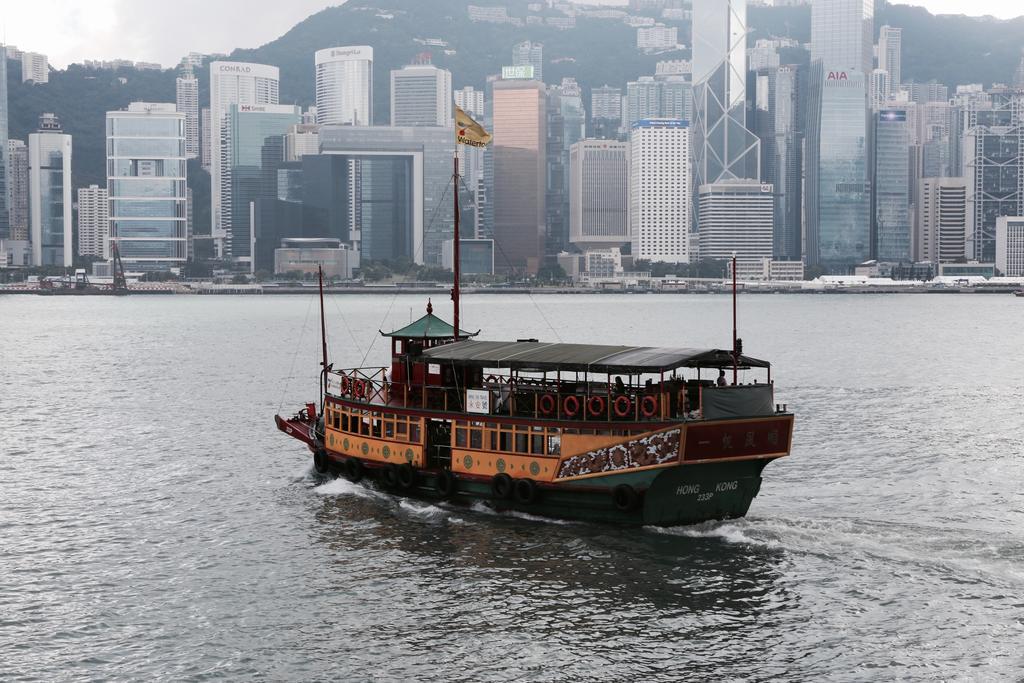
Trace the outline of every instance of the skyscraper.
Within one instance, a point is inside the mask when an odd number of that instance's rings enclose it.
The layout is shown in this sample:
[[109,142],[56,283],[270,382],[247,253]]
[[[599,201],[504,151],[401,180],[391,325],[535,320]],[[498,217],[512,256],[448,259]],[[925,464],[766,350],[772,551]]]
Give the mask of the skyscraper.
[[365,126],[372,125],[373,48],[369,46],[346,46],[319,50],[315,53],[316,91],[316,122],[320,124],[351,125]]
[[590,128],[588,132],[590,137],[609,139],[615,139],[622,124],[622,92],[620,88],[614,88],[606,84],[600,87],[592,88],[591,93]]
[[176,103],[177,111],[185,114],[186,128],[186,156],[191,159],[199,156],[200,133],[199,126],[199,95],[198,80],[189,66],[176,80]]
[[774,257],[780,260],[797,261],[801,259],[802,235],[802,158],[803,138],[798,110],[800,98],[797,66],[784,65],[777,67],[769,67],[757,73],[754,127],[762,143],[761,158],[761,179],[773,186],[774,218]]
[[458,90],[454,91],[454,98],[455,104],[472,117],[476,119],[482,119],[485,115],[485,93],[481,90],[477,90],[472,86],[465,86]]
[[22,78],[22,82],[31,82],[37,84],[44,84],[48,83],[49,73],[49,66],[47,56],[43,54],[30,52],[21,52]]
[[640,120],[632,126],[630,137],[630,229],[633,258],[676,263],[688,263],[691,259],[690,247],[691,187],[690,131],[686,122],[672,119]]
[[9,235],[11,240],[29,241],[29,224],[28,209],[29,195],[28,150],[24,142],[20,140],[7,140],[7,178],[8,186],[10,226]]
[[72,137],[64,133],[56,116],[47,112],[41,116],[38,132],[29,135],[28,155],[29,163],[29,210],[33,265],[70,267],[73,263],[72,224],[72,186],[71,171]]
[[661,110],[663,102],[663,82],[651,76],[642,76],[636,81],[627,82],[626,95],[626,104],[625,123],[630,129],[635,122],[642,120],[661,118]]
[[107,188],[96,185],[78,188],[78,256],[93,256],[101,258],[109,258],[109,251],[107,247],[107,241],[109,226],[109,212]]
[[546,215],[546,95],[543,83],[527,80],[500,80],[493,83],[493,166],[494,170],[493,223],[497,271],[536,274],[540,266]]
[[910,221],[911,183],[908,122],[906,109],[883,109],[875,116],[874,147],[874,180],[875,184],[873,217],[874,221],[874,258],[880,261],[895,262],[909,262],[911,258],[911,226]]
[[415,126],[448,127],[453,125],[452,94],[452,73],[431,64],[412,64],[390,72],[391,113],[390,120],[392,126]]
[[738,261],[747,263],[773,257],[773,187],[769,184],[763,184],[751,179],[734,179],[700,185],[698,199],[700,206],[698,211],[699,223],[698,229],[700,258],[727,262],[734,254]]
[[109,214],[109,240],[116,243],[127,268],[137,270],[164,271],[184,266],[189,254],[187,215],[187,173],[185,147],[186,115],[177,111],[176,104],[133,102],[124,110],[106,112],[106,119]]
[[630,242],[629,203],[630,176],[629,171],[629,143],[610,140],[585,139],[572,145],[570,152],[570,242],[583,251],[596,247],[622,246]]
[[901,37],[902,29],[884,24],[879,30],[878,53],[878,67],[888,72],[893,91],[898,89],[902,82],[901,63]]
[[512,62],[513,66],[531,66],[533,69],[533,79],[539,81],[543,82],[543,44],[529,41],[525,41],[515,45],[513,49]]
[[746,63],[746,0],[694,0],[692,30],[693,53],[694,115],[692,135],[695,186],[737,178],[758,179],[760,146],[757,137],[747,129],[746,114],[747,76]]
[[209,172],[211,169],[211,155],[212,151],[211,134],[211,111],[209,107],[202,107],[200,115],[200,158],[202,167]]
[[920,195],[917,203],[920,227],[914,243],[914,261],[930,261],[935,264],[960,260],[965,258],[966,235],[968,228],[967,189],[968,182],[966,178],[922,178],[920,186]]
[[230,105],[277,105],[279,95],[279,71],[277,67],[251,63],[214,61],[210,66],[210,86],[211,216],[213,235],[217,244],[218,256],[226,257],[225,246],[230,240],[227,230],[231,209],[231,186],[230,171],[227,167],[227,151],[223,139]]
[[967,257],[991,263],[995,257],[995,237],[996,219],[1001,216],[1019,216],[1024,214],[1024,95],[1014,90],[992,89],[989,103],[972,109],[969,113],[968,129],[963,139],[963,152],[964,175],[968,180],[967,196],[969,216],[966,250]]
[[873,0],[812,0],[811,29],[811,61],[821,61],[829,70],[844,71],[856,71],[866,75],[872,70],[874,25],[873,20]]
[[805,176],[806,256],[807,264],[844,273],[871,255],[871,184],[869,174],[869,138],[867,96],[867,81],[872,62],[873,0],[812,0],[812,37],[806,137]]
[[227,253],[235,260],[251,263],[250,204],[260,197],[275,197],[277,193],[277,169],[284,160],[284,137],[289,130],[301,122],[301,107],[285,105],[233,105],[229,107],[224,142],[227,162],[225,168],[230,171],[231,185],[230,213],[226,215],[229,239]]
[[[8,201],[10,194],[9,185],[8,132],[8,107],[6,46],[0,44],[0,240],[11,239],[10,220]],[[0,264],[6,265],[7,261],[6,250],[0,252]]]

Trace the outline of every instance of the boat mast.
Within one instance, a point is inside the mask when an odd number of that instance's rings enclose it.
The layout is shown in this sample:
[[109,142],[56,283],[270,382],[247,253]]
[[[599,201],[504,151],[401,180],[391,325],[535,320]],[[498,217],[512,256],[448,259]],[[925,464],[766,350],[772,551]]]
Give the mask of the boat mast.
[[460,279],[461,275],[460,252],[460,221],[459,198],[459,177],[458,156],[456,152],[453,156],[453,188],[454,206],[453,239],[453,285],[451,293],[454,309],[453,322],[455,341],[459,341],[460,323]]
[[736,260],[735,250],[732,254],[732,306],[733,328],[732,332],[733,342],[732,348],[733,364],[733,386],[738,385],[738,360],[739,352],[737,340],[737,283]]
[[322,265],[318,265],[320,316],[322,347],[322,374],[321,372],[323,386],[321,396],[326,393],[326,383],[328,359],[324,306],[323,283],[323,274]]

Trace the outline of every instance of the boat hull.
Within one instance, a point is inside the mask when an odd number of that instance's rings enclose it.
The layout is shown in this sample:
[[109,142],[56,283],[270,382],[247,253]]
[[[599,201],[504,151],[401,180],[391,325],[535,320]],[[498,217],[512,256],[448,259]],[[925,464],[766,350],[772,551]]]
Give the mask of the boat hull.
[[[405,487],[388,482],[382,467],[364,466],[362,480],[391,494],[434,502],[446,502],[464,505],[483,504],[499,512],[514,512],[555,519],[637,526],[678,526],[745,516],[761,485],[761,473],[768,459],[684,465],[638,472],[617,473],[575,484],[538,485],[536,499],[531,502],[517,501],[514,496],[500,497],[495,494],[490,480],[458,476],[454,493],[444,496],[439,493],[438,472],[418,471],[413,486]],[[625,507],[615,494],[617,488],[626,485],[638,494],[634,505]],[[344,470],[342,458],[329,455],[331,475],[339,475]]]

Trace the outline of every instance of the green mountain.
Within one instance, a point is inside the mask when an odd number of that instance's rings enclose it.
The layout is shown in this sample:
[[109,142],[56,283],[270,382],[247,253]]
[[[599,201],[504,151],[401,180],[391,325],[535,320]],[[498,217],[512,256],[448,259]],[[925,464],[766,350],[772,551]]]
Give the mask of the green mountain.
[[[348,4],[326,9],[302,21],[276,40],[256,48],[234,50],[229,59],[274,64],[281,69],[281,102],[308,106],[314,102],[313,53],[322,47],[365,43],[374,47],[374,118],[379,124],[389,121],[389,72],[427,51],[436,65],[452,70],[455,86],[472,85],[482,89],[487,77],[509,62],[513,44],[528,39],[545,43],[544,81],[555,84],[568,75],[577,79],[585,91],[604,84],[623,87],[627,81],[651,73],[660,59],[689,58],[688,50],[656,56],[639,54],[635,48],[635,30],[618,21],[578,18],[575,29],[561,30],[545,25],[516,26],[469,22],[466,0],[351,0]],[[9,67],[10,137],[22,139],[35,129],[39,114],[50,110],[60,116],[66,131],[74,136],[74,181],[76,186],[104,183],[104,115],[107,110],[124,108],[132,100],[174,101],[174,71],[96,70],[75,66],[53,73],[47,85],[23,85],[13,63]],[[934,16],[922,8],[881,3],[876,8],[876,26],[887,24],[903,28],[903,78],[924,82],[933,78],[947,84],[1009,82],[1019,61],[1024,38],[1024,18],[1008,21],[960,16]],[[775,36],[810,41],[810,9],[805,6],[780,8],[750,7],[751,40]],[[528,0],[501,0],[512,16],[526,17]],[[689,42],[689,22],[665,22],[679,27],[680,40]],[[201,102],[208,99],[207,73],[200,71]],[[429,38],[447,42],[445,47],[424,45]],[[543,10],[543,16],[563,16],[552,10]],[[197,188],[196,205],[206,199]]]

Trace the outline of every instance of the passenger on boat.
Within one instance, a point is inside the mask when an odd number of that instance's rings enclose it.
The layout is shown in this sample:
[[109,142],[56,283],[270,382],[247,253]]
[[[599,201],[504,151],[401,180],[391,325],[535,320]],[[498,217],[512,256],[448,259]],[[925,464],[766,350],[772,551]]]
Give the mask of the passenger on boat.
[[621,376],[615,376],[615,388],[614,390],[616,394],[626,394],[626,389]]
[[727,386],[727,381],[726,377],[725,370],[720,370],[720,373],[717,379],[717,386],[722,387]]

